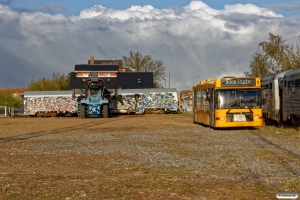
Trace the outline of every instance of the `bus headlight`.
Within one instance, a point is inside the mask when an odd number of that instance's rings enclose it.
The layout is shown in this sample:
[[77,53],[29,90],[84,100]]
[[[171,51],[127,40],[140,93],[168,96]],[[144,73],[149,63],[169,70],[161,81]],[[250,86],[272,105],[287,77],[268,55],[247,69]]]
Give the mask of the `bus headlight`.
[[226,118],[224,117],[216,117],[216,120],[224,120]]
[[262,119],[262,116],[256,115],[255,114],[255,119]]

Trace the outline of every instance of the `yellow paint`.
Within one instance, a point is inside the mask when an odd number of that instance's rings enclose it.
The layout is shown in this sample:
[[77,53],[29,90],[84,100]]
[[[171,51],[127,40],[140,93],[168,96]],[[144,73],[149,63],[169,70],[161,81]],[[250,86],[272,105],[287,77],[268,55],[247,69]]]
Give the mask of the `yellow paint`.
[[[201,80],[199,84],[193,86],[193,91],[194,96],[193,115],[194,121],[206,125],[210,126],[210,119],[215,119],[214,127],[257,127],[263,125],[262,112],[262,108],[251,108],[251,110],[247,108],[229,109],[215,109],[211,110],[211,107],[204,101],[202,97],[201,101],[197,102],[196,94],[199,90],[201,94],[200,96],[203,96],[205,91],[209,89],[215,90],[220,89],[249,89],[253,88],[260,89],[261,87],[259,78],[255,79],[255,86],[230,86],[222,87],[221,82],[222,78],[213,79],[209,78],[205,80]],[[253,113],[253,121],[233,122],[226,118],[226,112],[233,114],[244,113],[248,113],[252,111]],[[215,101],[220,102],[220,96],[215,96]],[[255,120],[255,116],[261,117]],[[215,120],[217,119],[224,118],[224,120]],[[237,77],[240,78],[242,77]]]

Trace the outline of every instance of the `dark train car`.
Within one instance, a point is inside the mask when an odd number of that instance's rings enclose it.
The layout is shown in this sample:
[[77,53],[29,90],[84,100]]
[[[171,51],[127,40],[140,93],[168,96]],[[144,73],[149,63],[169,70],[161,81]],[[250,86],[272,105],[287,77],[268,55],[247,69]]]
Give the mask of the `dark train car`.
[[280,96],[282,87],[282,81],[284,76],[286,72],[280,72],[282,73],[272,74],[261,78],[262,97],[263,101],[263,118],[266,125],[273,125],[277,126],[282,120],[282,118],[280,118],[280,112],[282,105],[280,100]]
[[300,123],[300,69],[297,69],[286,73],[285,74],[283,78],[282,91],[282,112],[283,124],[286,126],[292,126],[296,128],[297,129],[299,129]]

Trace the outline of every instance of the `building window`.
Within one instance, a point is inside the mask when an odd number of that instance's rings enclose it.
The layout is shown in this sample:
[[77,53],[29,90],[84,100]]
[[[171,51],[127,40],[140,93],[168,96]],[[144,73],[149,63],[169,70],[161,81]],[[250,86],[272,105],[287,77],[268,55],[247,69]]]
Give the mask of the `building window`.
[[110,73],[104,73],[105,78],[106,77],[109,77],[110,75]]
[[82,77],[89,77],[90,75],[90,73],[84,73],[83,72]]
[[138,84],[142,83],[142,82],[141,78],[137,78],[137,82]]

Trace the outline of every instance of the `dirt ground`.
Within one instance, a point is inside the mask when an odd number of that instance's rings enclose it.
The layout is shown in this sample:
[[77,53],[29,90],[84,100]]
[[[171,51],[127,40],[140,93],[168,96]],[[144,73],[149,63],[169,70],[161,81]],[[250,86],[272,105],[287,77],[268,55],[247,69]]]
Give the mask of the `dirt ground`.
[[0,199],[149,199],[275,199],[278,192],[300,192],[300,133],[290,129],[281,129],[273,127],[263,127],[251,129],[235,129],[215,130],[193,123],[190,114],[165,114],[123,115],[110,118],[93,118],[81,119],[76,117],[54,118],[0,118]]

